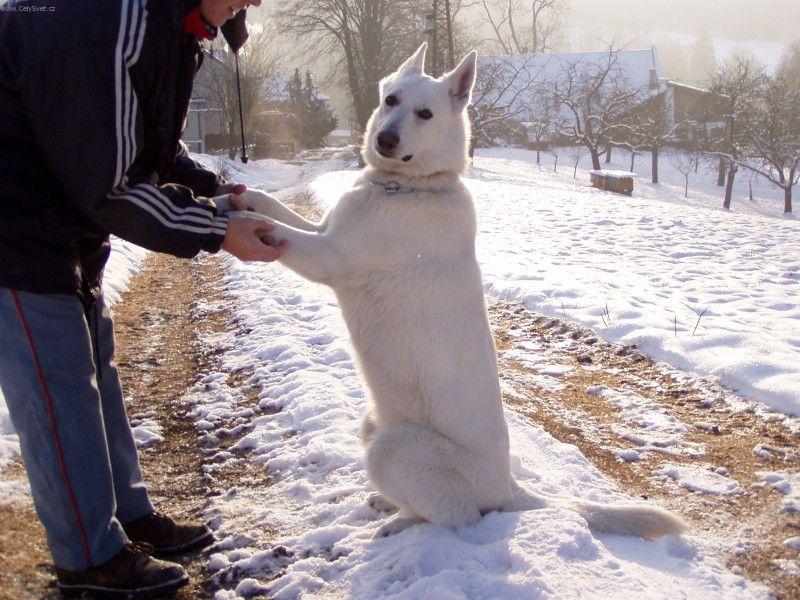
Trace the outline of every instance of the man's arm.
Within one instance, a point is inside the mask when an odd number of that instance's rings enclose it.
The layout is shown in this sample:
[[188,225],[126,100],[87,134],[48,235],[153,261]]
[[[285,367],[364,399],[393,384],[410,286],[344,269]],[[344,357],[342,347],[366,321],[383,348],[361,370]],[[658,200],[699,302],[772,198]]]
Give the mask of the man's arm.
[[42,157],[73,205],[90,220],[111,233],[149,249],[189,258],[202,250],[214,252],[219,249],[228,228],[228,216],[218,213],[213,204],[205,199],[195,199],[190,189],[178,184],[155,185],[155,174],[145,172],[134,163],[144,143],[144,124],[130,73],[141,53],[147,21],[140,2],[122,2],[123,14],[119,21],[108,25],[118,29],[116,48],[100,44],[75,48],[71,53],[59,53],[23,67],[18,78],[21,97]]
[[174,166],[168,178],[169,182],[183,185],[191,189],[196,196],[212,197],[223,193],[221,188],[226,182],[221,176],[203,167],[200,163],[189,156],[187,146],[180,140]]

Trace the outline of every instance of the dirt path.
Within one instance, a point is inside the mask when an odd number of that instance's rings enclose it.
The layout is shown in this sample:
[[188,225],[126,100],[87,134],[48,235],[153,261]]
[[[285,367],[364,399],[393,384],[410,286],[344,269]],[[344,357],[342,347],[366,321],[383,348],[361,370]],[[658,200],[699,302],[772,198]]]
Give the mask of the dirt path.
[[[156,254],[147,261],[142,271],[131,283],[131,288],[114,310],[118,363],[132,425],[157,425],[161,439],[139,449],[144,477],[155,505],[169,514],[201,518],[208,499],[233,485],[229,479],[220,480],[209,464],[213,455],[236,442],[239,437],[212,441],[199,437],[195,423],[182,399],[203,373],[220,369],[214,358],[221,348],[204,348],[200,338],[234,328],[230,314],[209,308],[223,304],[212,302],[224,293],[221,284],[221,260],[208,256],[190,262]],[[0,599],[58,598],[44,536],[31,505],[26,502],[0,506],[0,519],[8,525],[0,529]],[[203,572],[206,556],[200,553],[183,560],[193,582],[176,596],[183,599],[212,597],[212,584]],[[247,373],[230,373],[230,384],[243,391],[242,402],[251,402],[253,398],[246,382]],[[267,478],[263,471],[244,468],[236,474],[254,485],[266,485]],[[4,479],[24,479],[23,467],[16,465],[3,475]]]

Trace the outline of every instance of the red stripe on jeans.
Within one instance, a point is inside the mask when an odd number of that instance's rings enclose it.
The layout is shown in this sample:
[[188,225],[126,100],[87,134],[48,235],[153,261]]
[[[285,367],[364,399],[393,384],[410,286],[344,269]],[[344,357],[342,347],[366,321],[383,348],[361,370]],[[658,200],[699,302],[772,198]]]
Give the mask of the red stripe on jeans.
[[57,455],[62,476],[75,516],[84,556],[88,568],[93,566],[89,549],[88,541],[83,523],[80,514],[77,502],[67,471],[63,450],[57,426],[56,417],[52,400],[34,343],[33,338],[18,296],[12,289],[11,293],[21,322],[31,349],[41,388],[44,396]]

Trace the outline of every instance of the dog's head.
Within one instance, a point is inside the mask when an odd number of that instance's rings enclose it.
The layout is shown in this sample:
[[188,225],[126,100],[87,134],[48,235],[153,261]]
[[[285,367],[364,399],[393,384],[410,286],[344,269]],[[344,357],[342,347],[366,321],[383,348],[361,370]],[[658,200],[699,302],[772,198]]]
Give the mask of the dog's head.
[[469,133],[469,121],[466,113],[475,79],[477,54],[473,51],[452,71],[435,80],[423,72],[427,44],[423,44],[398,70],[380,82],[380,104],[373,113],[367,125],[362,150],[364,161],[378,170],[415,176],[421,176],[446,172],[460,173],[466,167]]

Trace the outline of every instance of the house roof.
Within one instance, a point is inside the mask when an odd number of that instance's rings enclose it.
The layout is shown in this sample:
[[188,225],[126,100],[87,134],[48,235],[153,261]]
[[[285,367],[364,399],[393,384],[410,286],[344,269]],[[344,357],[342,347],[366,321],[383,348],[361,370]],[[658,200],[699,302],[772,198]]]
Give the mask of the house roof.
[[[535,118],[536,109],[542,102],[541,92],[535,89],[545,83],[563,81],[566,73],[574,65],[578,72],[602,68],[609,63],[609,51],[596,52],[487,55],[479,58],[479,71],[484,71],[478,78],[497,76],[499,83],[496,90],[478,99],[477,103],[496,106],[505,105],[524,118]],[[624,87],[631,91],[642,90],[643,95],[649,97],[658,91],[663,85],[658,54],[655,46],[645,50],[612,50],[615,69],[624,80]],[[650,87],[653,75],[657,84],[656,90]]]

